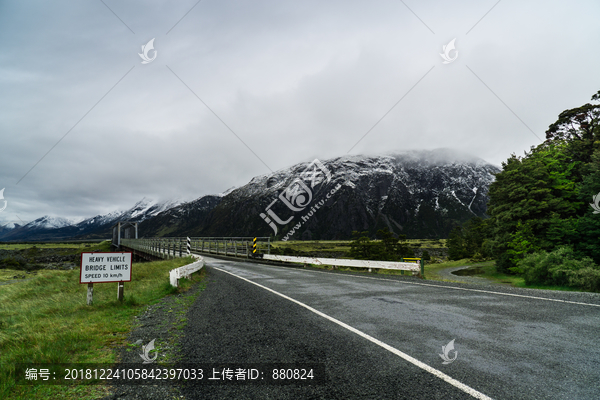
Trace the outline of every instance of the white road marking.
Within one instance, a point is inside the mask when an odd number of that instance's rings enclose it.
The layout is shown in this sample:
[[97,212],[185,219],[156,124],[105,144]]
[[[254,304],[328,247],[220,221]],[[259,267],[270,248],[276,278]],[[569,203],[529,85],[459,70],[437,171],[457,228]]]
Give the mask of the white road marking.
[[434,375],[475,398],[482,400],[492,400],[492,398],[470,387],[442,372],[420,361],[385,343],[363,332],[301,302],[285,295],[274,290],[233,273],[213,266],[213,268],[231,275],[250,283],[284,298],[299,305],[320,316],[376,344],[385,349],[409,362],[418,367]]
[[[557,299],[553,299],[534,296],[515,294],[491,291],[480,289],[474,289],[432,284],[387,279],[347,274],[341,276],[369,279],[388,282],[393,282],[403,284],[426,286],[439,288],[469,291],[493,294],[507,296],[526,298],[549,301],[571,304],[591,306],[594,307],[600,307],[600,304],[596,304],[579,302]],[[289,269],[289,267],[273,266],[275,265],[258,264],[263,266],[272,268]],[[307,272],[311,272],[327,274],[331,274],[330,272],[322,271],[304,271]]]
[[[397,282],[403,284],[408,284],[425,286],[450,289],[479,292],[508,296],[527,298],[565,303],[590,306],[596,307],[600,307],[600,304],[596,304],[579,302],[557,299],[553,299],[534,296],[507,293],[491,291],[479,289],[473,289],[449,286],[430,284],[415,282],[409,282],[386,279],[370,277],[366,277],[354,275],[345,275],[361,278],[370,279],[389,282]],[[310,271],[313,272],[326,273],[328,272],[316,271]]]

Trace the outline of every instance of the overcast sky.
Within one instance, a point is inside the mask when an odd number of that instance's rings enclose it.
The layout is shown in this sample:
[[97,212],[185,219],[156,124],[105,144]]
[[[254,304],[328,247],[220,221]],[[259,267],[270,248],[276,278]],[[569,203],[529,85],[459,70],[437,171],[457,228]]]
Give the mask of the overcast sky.
[[[189,200],[245,184],[253,177],[316,158],[326,159],[349,154],[379,154],[414,149],[457,148],[498,165],[513,153],[519,155],[545,138],[545,131],[563,110],[585,104],[600,87],[600,1],[498,0],[417,1],[413,0],[338,1],[234,0],[125,1],[109,0],[64,1],[0,0],[0,186],[9,205],[0,214],[0,223],[31,220],[47,214],[71,218],[91,216],[129,207],[142,198]],[[153,39],[155,48],[146,54],[155,60],[142,65],[141,47]],[[455,61],[443,64],[442,48],[455,38],[455,48],[447,56]]]

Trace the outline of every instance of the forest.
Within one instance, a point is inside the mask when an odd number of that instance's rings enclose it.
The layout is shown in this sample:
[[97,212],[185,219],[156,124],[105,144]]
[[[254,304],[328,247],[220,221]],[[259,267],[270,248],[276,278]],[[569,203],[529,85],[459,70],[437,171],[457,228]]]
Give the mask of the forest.
[[453,229],[448,240],[449,258],[456,260],[465,258],[484,259],[495,259],[498,272],[521,275],[527,284],[543,284],[564,286],[600,292],[600,90],[591,97],[591,103],[563,111],[547,130],[545,142],[532,148],[522,156],[511,155],[502,165],[502,169],[490,187],[487,212],[488,218],[474,218]]

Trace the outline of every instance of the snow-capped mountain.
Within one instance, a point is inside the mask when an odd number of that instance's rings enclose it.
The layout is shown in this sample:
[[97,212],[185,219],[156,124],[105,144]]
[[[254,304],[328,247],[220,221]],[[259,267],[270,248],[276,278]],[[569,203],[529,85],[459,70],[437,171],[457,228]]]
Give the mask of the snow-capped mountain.
[[147,219],[140,225],[138,229],[140,237],[169,236],[180,236],[192,232],[196,232],[196,228],[205,226],[210,223],[208,219],[214,209],[222,200],[227,195],[223,194],[207,195],[190,202],[172,208],[152,218]]
[[45,216],[32,221],[24,226],[30,229],[50,229],[61,228],[72,225],[76,222],[74,221],[60,217]]
[[99,215],[79,221],[74,221],[63,218],[46,216],[42,217],[22,226],[17,225],[12,229],[5,229],[0,231],[0,240],[54,240],[78,238],[106,238],[111,236],[110,228],[118,221],[140,222],[159,214],[171,208],[179,205],[182,201],[174,200],[159,202],[144,198],[127,211],[116,211],[103,215]]
[[140,237],[165,236],[274,236],[278,239],[349,239],[354,231],[368,231],[372,237],[378,229],[386,227],[391,231],[412,238],[445,238],[455,225],[462,223],[474,216],[485,216],[488,188],[499,169],[481,159],[452,151],[443,149],[431,151],[416,151],[384,156],[346,156],[318,162],[305,162],[268,174],[255,177],[247,184],[238,188],[231,188],[220,194],[204,196],[190,202],[171,201],[159,203],[144,198],[130,209],[96,216],[74,224],[60,218],[43,217],[24,226],[15,225],[14,229],[0,228],[0,240],[37,240],[83,238],[106,238],[111,236],[110,227],[119,221],[141,222],[138,230]]
[[104,225],[113,225],[117,222],[122,221],[140,222],[159,214],[169,209],[177,206],[181,204],[181,201],[177,200],[172,200],[161,202],[157,202],[151,199],[143,198],[130,209],[125,211],[116,211],[103,215],[99,215],[86,219],[75,225],[80,231],[88,231]]
[[335,239],[350,238],[353,231],[368,231],[372,235],[379,229],[387,227],[393,232],[406,235],[410,238],[445,238],[452,228],[474,216],[485,216],[488,188],[499,169],[481,159],[445,149],[440,150],[411,152],[385,156],[346,156],[315,163],[299,163],[289,168],[253,178],[247,185],[233,190],[223,196],[206,196],[193,202],[184,204],[143,222],[140,226],[140,234],[146,236],[162,235],[177,236],[273,236],[291,239]]

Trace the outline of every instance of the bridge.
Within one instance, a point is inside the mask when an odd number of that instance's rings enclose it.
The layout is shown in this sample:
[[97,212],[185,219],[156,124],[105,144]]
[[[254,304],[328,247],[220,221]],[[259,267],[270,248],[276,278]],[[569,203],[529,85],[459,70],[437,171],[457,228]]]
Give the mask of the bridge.
[[[120,238],[118,243],[114,239],[112,245],[116,248],[133,252],[137,257],[148,259],[166,259],[186,256],[193,252],[197,254],[211,254],[235,257],[241,257],[250,258],[253,254],[260,257],[264,254],[270,254],[271,246],[270,237],[157,237],[155,238],[143,238],[139,239],[131,238]],[[253,253],[253,245],[256,238],[257,251]]]
[[[224,256],[225,257],[237,257],[256,260],[266,263],[290,263],[294,264],[331,266],[333,268],[343,267],[358,268],[367,268],[370,272],[374,269],[381,269],[400,270],[402,275],[406,271],[418,276],[424,278],[424,261],[420,258],[405,258],[398,262],[370,260],[362,260],[340,259],[317,257],[301,257],[275,254],[271,254],[271,237],[162,237],[137,239],[131,238],[120,238],[120,235],[113,235],[113,247],[132,252],[135,257],[147,260],[163,259],[186,256],[191,254]],[[116,236],[118,242],[114,241]]]

